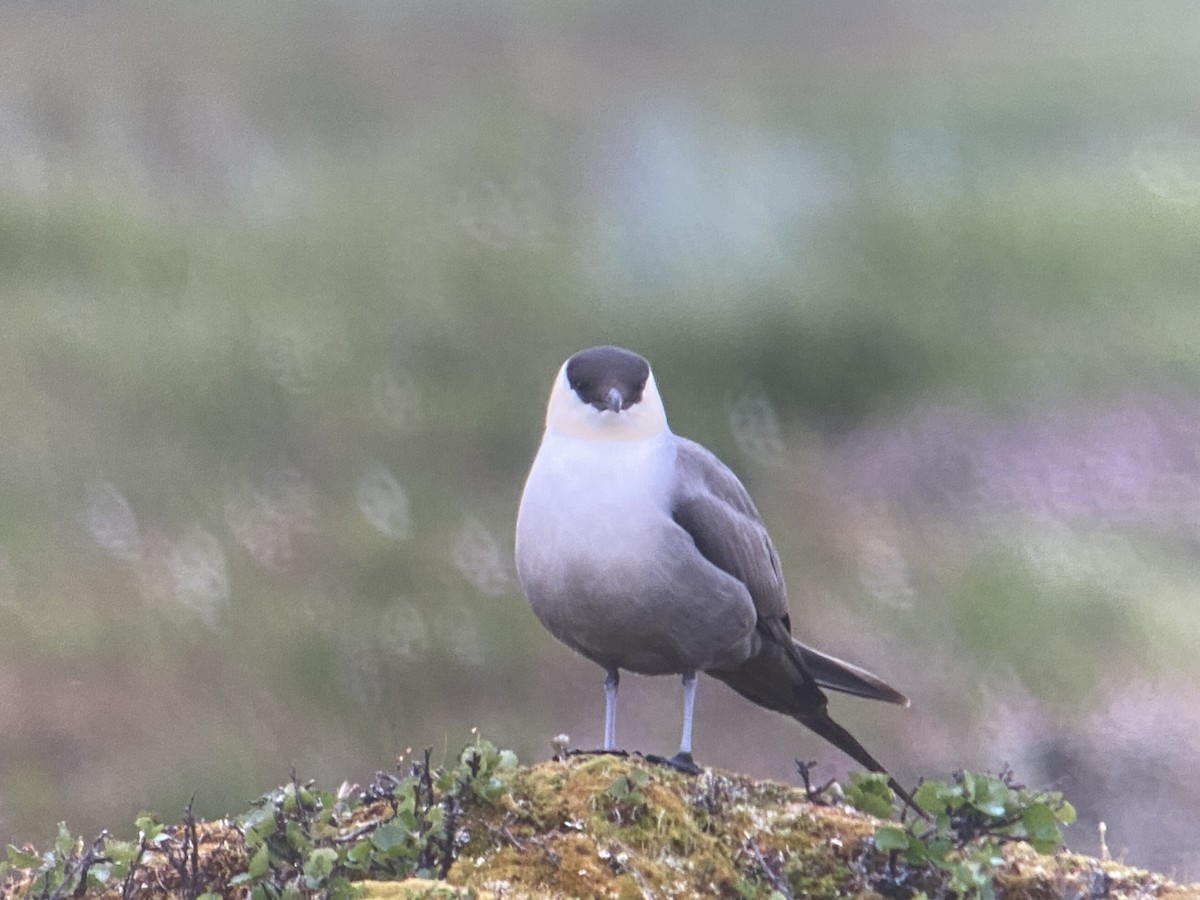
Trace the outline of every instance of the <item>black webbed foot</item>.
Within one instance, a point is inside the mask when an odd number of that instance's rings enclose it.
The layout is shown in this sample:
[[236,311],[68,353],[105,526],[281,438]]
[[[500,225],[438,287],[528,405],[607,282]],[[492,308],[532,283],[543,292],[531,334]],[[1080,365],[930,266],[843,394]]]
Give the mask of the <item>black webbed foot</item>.
[[669,758],[653,755],[648,755],[644,758],[649,762],[668,767],[688,775],[698,775],[704,771],[694,760],[691,753],[680,752]]

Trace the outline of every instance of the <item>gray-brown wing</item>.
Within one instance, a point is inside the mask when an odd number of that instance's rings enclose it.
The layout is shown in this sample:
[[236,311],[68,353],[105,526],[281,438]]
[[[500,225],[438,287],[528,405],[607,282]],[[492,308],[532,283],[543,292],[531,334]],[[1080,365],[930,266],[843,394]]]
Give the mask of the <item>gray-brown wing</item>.
[[[702,556],[747,586],[758,612],[758,629],[790,658],[800,679],[779,702],[807,702],[821,705],[825,700],[818,694],[814,697],[804,685],[811,684],[867,698],[907,705],[908,699],[873,673],[804,645],[791,637],[786,590],[778,556],[756,509],[744,486],[716,456],[695,442],[680,438],[677,459],[678,482],[673,508],[673,519],[690,534]],[[734,673],[714,673],[758,703],[795,715],[795,710],[765,698],[789,680],[770,664],[772,654],[764,654],[757,664],[767,675],[761,679],[752,665]],[[756,677],[764,683],[755,687]],[[759,690],[769,684],[770,690]]]
[[672,510],[673,519],[689,533],[702,555],[719,568],[741,581],[749,590],[760,619],[778,619],[789,631],[786,589],[778,557],[767,531],[747,491],[731,470],[706,448],[685,438],[678,438],[677,481]]

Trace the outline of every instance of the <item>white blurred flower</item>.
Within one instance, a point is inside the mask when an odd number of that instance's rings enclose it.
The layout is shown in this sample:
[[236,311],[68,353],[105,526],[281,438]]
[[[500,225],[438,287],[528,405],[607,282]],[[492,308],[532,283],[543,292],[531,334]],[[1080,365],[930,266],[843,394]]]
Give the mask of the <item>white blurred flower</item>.
[[260,484],[244,483],[225,504],[225,521],[238,543],[261,565],[274,571],[286,571],[295,560],[297,538],[317,532],[316,515],[311,486],[294,466],[280,465],[269,471]]
[[173,544],[170,551],[169,562],[175,600],[183,607],[195,613],[210,626],[215,624],[218,613],[230,601],[230,588],[225,553],[218,539],[207,531],[196,525],[187,536]]
[[778,416],[773,406],[766,397],[758,394],[748,394],[740,397],[734,404],[729,414],[729,427],[740,450],[757,463],[767,465],[779,464],[784,452],[784,445]]
[[423,613],[419,607],[411,601],[398,597],[384,613],[379,624],[377,635],[386,652],[403,659],[414,660],[427,657],[429,644],[429,630]]
[[131,562],[141,557],[141,541],[137,520],[130,504],[110,481],[91,482],[87,487],[84,514],[85,525],[91,537],[100,548],[114,557]]
[[422,395],[419,385],[406,374],[398,375],[388,372],[374,374],[370,383],[370,398],[372,411],[391,427],[398,429],[410,427],[420,418],[422,411]]
[[513,585],[511,566],[507,555],[503,553],[496,538],[478,518],[469,517],[460,531],[454,547],[454,562],[460,573],[481,592],[490,596],[498,596],[509,592]]
[[1177,205],[1192,206],[1200,202],[1200,135],[1173,123],[1158,126],[1146,133],[1132,152],[1131,166],[1135,174],[1148,191],[1161,199]]
[[441,609],[433,624],[435,634],[439,641],[462,663],[474,666],[482,666],[486,658],[484,639],[476,618],[468,608],[459,606]]
[[402,539],[408,536],[411,525],[410,506],[407,492],[393,474],[380,464],[374,464],[361,475],[357,483],[356,498],[361,512],[376,529],[396,539]]

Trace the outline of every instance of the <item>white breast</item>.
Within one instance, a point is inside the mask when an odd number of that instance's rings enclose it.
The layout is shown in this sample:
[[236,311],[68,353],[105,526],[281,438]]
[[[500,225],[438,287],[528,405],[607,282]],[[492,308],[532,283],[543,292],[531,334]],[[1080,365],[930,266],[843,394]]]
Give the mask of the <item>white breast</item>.
[[593,565],[600,569],[627,568],[629,559],[645,559],[668,517],[674,460],[674,438],[668,431],[658,437],[637,441],[595,441],[547,433],[531,469],[522,498],[517,525],[517,565],[523,581],[535,579],[542,582],[569,568]]

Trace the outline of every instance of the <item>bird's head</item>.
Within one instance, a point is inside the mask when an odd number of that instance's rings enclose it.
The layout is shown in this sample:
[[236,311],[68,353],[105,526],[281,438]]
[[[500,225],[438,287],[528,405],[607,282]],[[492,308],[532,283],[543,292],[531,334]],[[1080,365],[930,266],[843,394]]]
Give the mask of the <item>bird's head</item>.
[[546,421],[547,431],[574,437],[610,440],[640,440],[660,435],[667,430],[665,411],[648,362],[638,354],[613,346],[599,346],[580,351],[569,358],[560,369],[551,394]]

